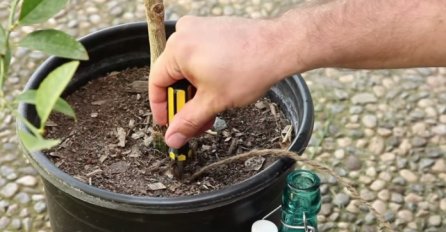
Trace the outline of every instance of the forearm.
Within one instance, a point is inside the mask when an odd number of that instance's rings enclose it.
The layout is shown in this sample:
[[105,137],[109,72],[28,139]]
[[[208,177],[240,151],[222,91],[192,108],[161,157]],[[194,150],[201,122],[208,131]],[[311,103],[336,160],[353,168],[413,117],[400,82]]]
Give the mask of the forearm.
[[420,66],[446,66],[446,4],[445,0],[427,0],[423,1],[415,0],[333,0],[320,4],[316,4],[292,10],[285,14],[274,23],[284,37],[281,41],[283,45],[289,48],[287,54],[290,65],[286,72],[303,72],[311,69],[323,67],[360,68],[398,68]]

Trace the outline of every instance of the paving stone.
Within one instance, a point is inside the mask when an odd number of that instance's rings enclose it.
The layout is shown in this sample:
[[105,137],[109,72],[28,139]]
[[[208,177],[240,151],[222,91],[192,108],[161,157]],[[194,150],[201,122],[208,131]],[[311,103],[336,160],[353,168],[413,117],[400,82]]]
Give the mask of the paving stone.
[[416,174],[415,174],[411,171],[407,169],[402,169],[404,170],[400,170],[399,173],[401,176],[402,177],[407,181],[412,183],[417,181],[418,178]]
[[15,194],[18,190],[18,185],[14,183],[7,183],[0,191],[0,195],[6,198],[9,198],[15,195]]
[[404,197],[404,201],[407,203],[413,203],[415,204],[423,200],[424,199],[420,196],[414,193],[409,193]]
[[413,219],[413,213],[411,211],[407,210],[402,210],[397,213],[397,217],[403,221],[403,222],[407,223],[412,221]]
[[445,198],[441,200],[440,203],[440,208],[441,210],[446,212],[446,198]]
[[365,115],[364,117],[363,115],[362,121],[363,125],[368,128],[375,128],[377,125],[377,121],[378,123],[377,117],[374,115]]
[[384,162],[391,162],[395,160],[396,156],[394,153],[387,152],[387,153],[382,154],[380,157],[380,159]]
[[384,151],[385,147],[385,142],[383,138],[379,137],[372,137],[372,139],[370,141],[368,148],[369,151],[376,155],[379,155]]
[[24,192],[20,192],[13,198],[22,204],[27,204],[31,200],[28,194]]
[[428,221],[429,226],[439,227],[442,223],[442,219],[440,215],[431,215],[433,216],[429,216]]
[[346,168],[350,170],[351,171],[358,170],[360,169],[362,165],[361,161],[357,156],[353,155],[349,156],[348,156],[345,163]]
[[5,216],[4,216],[0,218],[0,229],[4,229],[8,226],[10,222],[10,218],[9,218]]
[[392,193],[391,195],[391,199],[389,199],[393,202],[398,203],[403,203],[404,201],[403,195],[402,195],[398,193]]
[[350,198],[347,194],[343,193],[339,193],[335,195],[333,201],[334,204],[340,207],[344,207],[350,202]]
[[31,187],[35,186],[37,183],[37,179],[34,177],[29,175],[21,177],[17,181],[16,179],[16,183],[26,186]]
[[431,168],[432,171],[438,173],[442,172],[446,172],[446,163],[445,159],[440,159],[436,160],[434,165]]
[[351,100],[353,104],[361,104],[374,103],[378,100],[377,99],[373,94],[369,93],[359,93],[355,95],[354,95]]
[[41,201],[40,201],[36,203],[33,208],[34,208],[34,209],[37,213],[41,213],[45,211],[43,210],[46,210],[46,206],[45,202]]
[[10,225],[11,229],[16,230],[20,230],[22,225],[20,219],[16,218],[14,218],[10,223]]
[[325,215],[326,216],[331,214],[333,206],[331,203],[326,203],[321,205],[321,209],[320,213],[321,215]]
[[386,189],[382,189],[384,190],[379,191],[377,195],[379,199],[385,201],[389,200],[390,196],[390,191]]
[[375,208],[375,209],[378,213],[383,214],[386,212],[387,207],[385,203],[381,200],[376,200],[372,203],[372,207]]
[[371,184],[370,189],[372,189],[374,191],[379,191],[381,190],[385,187],[386,183],[385,181],[378,179],[376,180]]

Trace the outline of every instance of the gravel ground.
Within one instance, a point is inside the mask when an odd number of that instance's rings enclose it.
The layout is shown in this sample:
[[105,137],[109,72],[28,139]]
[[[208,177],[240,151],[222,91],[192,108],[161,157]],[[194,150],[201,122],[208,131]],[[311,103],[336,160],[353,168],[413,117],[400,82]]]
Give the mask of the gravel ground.
[[[317,70],[303,74],[312,92],[316,111],[316,121],[313,136],[305,155],[330,165],[342,176],[348,177],[364,199],[368,200],[390,222],[396,231],[446,231],[446,111],[446,68],[422,68],[418,69],[363,71],[324,69]],[[41,182],[33,168],[28,165],[17,145],[12,118],[0,112],[0,231],[50,231],[44,196]],[[44,27],[55,27],[76,36],[81,36],[105,27],[122,23],[145,20],[141,1],[105,0],[72,0],[68,11],[62,12],[48,22]],[[303,0],[268,1],[264,0],[210,0],[206,1],[192,0],[167,0],[167,17],[174,20],[185,14],[204,15],[237,15],[254,18],[272,17],[297,4]],[[328,176],[322,176],[323,205],[319,218],[321,231],[375,231],[375,217],[353,201],[339,188],[335,179]],[[32,72],[46,57],[40,53],[19,49],[13,63],[12,76],[7,83],[10,88],[9,96],[17,94]],[[6,22],[6,3],[2,2],[0,6],[0,22]],[[24,27],[13,35],[15,39],[34,28]]]

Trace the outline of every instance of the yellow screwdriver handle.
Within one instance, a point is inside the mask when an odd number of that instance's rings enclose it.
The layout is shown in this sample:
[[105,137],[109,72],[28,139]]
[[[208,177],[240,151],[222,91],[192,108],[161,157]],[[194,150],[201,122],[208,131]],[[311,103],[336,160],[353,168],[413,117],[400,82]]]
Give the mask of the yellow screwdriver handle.
[[[169,125],[172,122],[175,115],[177,113],[183,108],[187,101],[191,99],[195,91],[194,87],[186,80],[184,79],[168,87],[167,95],[168,105],[167,109],[168,113],[168,121]],[[184,164],[187,160],[192,154],[188,143],[179,149],[169,148],[169,156],[171,160],[176,162],[175,171],[177,176],[181,176],[184,168]]]

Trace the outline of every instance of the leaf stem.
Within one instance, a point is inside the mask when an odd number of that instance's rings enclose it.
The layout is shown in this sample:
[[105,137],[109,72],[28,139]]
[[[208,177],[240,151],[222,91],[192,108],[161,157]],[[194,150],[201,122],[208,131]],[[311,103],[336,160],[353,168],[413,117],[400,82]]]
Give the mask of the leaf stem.
[[0,98],[3,98],[3,85],[4,81],[6,78],[5,68],[6,60],[6,56],[2,55],[0,55],[0,93],[1,91],[0,96],[1,94]]
[[13,30],[16,26],[17,22],[14,22],[15,18],[15,14],[17,9],[18,4],[20,0],[13,0],[11,4],[11,9],[9,16],[9,32]]

